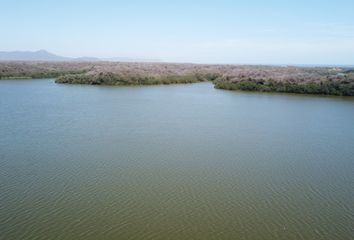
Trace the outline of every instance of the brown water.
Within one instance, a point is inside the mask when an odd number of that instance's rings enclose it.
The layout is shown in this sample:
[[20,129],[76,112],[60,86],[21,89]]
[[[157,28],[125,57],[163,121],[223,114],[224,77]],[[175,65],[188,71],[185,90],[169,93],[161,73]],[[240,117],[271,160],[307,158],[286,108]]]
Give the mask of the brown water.
[[0,239],[76,239],[248,239],[297,240],[301,239],[346,240],[354,239],[354,98],[348,98],[232,92],[214,89],[211,83],[184,85],[138,87],[108,87],[59,85],[50,80],[19,80],[15,81],[0,81]]

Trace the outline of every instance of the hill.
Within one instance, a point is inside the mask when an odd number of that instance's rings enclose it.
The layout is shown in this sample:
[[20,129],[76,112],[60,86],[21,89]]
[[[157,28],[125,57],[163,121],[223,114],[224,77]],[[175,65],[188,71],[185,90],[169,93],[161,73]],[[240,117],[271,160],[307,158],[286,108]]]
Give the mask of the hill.
[[39,50],[37,51],[0,51],[0,61],[43,61],[41,62],[50,61],[55,62],[66,61],[89,62],[105,61],[112,62],[161,62],[156,59],[145,59],[141,58],[137,59],[133,58],[123,57],[101,58],[86,56],[75,58],[60,56],[49,52],[45,50]]

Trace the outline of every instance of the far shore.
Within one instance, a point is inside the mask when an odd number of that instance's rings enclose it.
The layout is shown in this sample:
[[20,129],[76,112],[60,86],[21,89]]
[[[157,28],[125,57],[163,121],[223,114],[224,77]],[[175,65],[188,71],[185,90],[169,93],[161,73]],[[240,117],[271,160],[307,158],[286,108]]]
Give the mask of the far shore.
[[102,85],[146,85],[191,83],[208,81],[213,82],[216,88],[230,90],[295,93],[306,94],[336,95],[339,96],[354,96],[354,70],[350,68],[330,67],[309,67],[279,66],[249,65],[223,65],[189,64],[157,63],[124,63],[102,62],[15,62],[0,62],[0,79],[29,79],[56,78],[55,83]]

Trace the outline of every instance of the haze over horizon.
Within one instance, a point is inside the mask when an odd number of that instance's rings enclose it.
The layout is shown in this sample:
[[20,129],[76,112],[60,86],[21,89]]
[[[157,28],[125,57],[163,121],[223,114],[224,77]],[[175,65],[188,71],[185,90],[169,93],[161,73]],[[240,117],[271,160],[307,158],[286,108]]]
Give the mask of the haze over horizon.
[[119,2],[110,0],[92,1],[35,1],[5,0],[1,4],[2,13],[0,17],[3,36],[0,40],[0,51],[14,51],[18,50],[33,51],[43,49],[61,56],[74,57],[88,56],[101,58],[122,57],[145,59],[158,59],[168,62],[257,64],[301,64],[354,65],[354,17],[352,13],[354,2],[349,0],[331,1],[305,1],[287,2],[274,0],[268,1],[193,1],[182,0],[177,2],[157,1],[159,0]]

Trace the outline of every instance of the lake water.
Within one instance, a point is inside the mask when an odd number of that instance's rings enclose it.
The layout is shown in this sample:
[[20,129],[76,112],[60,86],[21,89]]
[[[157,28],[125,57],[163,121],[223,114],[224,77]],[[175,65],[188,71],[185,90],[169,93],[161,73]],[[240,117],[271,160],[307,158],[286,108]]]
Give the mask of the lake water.
[[301,239],[344,240],[354,239],[354,98],[350,98],[235,92],[214,89],[211,83],[184,85],[134,87],[118,87],[59,85],[50,80],[0,80],[0,240],[24,239],[28,240],[67,239],[200,239],[297,240]]

